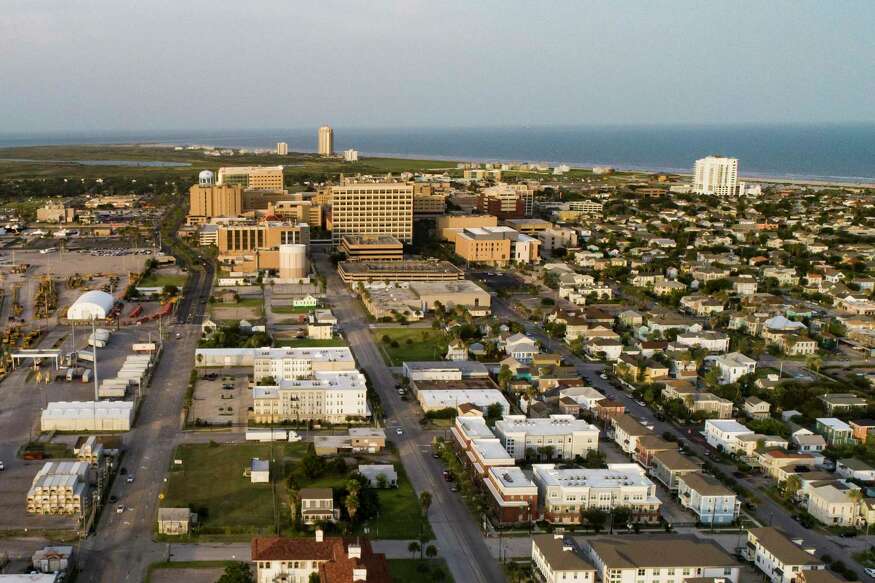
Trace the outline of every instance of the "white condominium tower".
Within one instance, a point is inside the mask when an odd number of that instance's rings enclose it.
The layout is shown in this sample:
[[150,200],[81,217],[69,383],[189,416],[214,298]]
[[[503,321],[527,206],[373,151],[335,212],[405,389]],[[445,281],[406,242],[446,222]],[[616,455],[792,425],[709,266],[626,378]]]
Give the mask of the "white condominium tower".
[[333,129],[328,126],[321,126],[318,131],[318,152],[320,156],[332,156],[334,152]]
[[696,161],[694,173],[693,191],[698,194],[725,196],[738,194],[738,160],[733,158],[709,156]]

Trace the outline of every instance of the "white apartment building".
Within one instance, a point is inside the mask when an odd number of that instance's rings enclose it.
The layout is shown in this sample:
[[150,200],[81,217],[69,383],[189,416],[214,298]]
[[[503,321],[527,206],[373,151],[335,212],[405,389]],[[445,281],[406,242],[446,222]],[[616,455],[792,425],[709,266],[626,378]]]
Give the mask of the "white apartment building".
[[258,382],[266,378],[271,378],[277,383],[286,380],[291,380],[311,377],[315,372],[327,372],[356,371],[355,362],[349,347],[294,348],[288,347],[268,348],[255,349],[252,362],[254,378]]
[[577,231],[566,227],[553,227],[543,231],[538,232],[534,235],[541,241],[541,245],[540,249],[542,256],[547,257],[551,255],[553,250],[561,248],[567,249],[577,247],[578,243]]
[[738,160],[734,158],[708,156],[696,161],[694,170],[693,193],[722,196],[730,196],[738,194]]
[[585,457],[588,452],[598,448],[598,428],[571,415],[554,415],[547,418],[528,418],[524,415],[507,415],[495,423],[495,431],[506,450],[514,459],[524,459],[529,449],[538,456],[548,448],[552,448],[552,455],[560,459],[571,460],[578,456]]
[[343,158],[345,162],[357,162],[359,159],[359,152],[354,149],[348,149],[343,151]]
[[351,183],[331,187],[331,208],[332,242],[335,246],[339,244],[345,235],[391,235],[406,243],[411,243],[413,236],[413,197],[414,185],[406,183]]
[[718,367],[720,375],[718,381],[721,384],[730,384],[738,381],[738,379],[747,374],[753,374],[756,370],[757,361],[739,352],[734,352],[718,356],[714,358],[714,363]]
[[596,568],[602,582],[607,583],[681,583],[693,581],[740,583],[740,565],[715,542],[690,536],[656,534],[645,537],[600,537],[588,539],[585,544],[585,550]]
[[824,565],[815,555],[816,549],[812,548],[808,549],[802,547],[787,537],[784,533],[773,527],[763,527],[748,529],[747,552],[748,558],[753,561],[758,569],[763,572],[767,579],[773,583],[794,583],[797,579],[797,575],[802,571],[824,569]]
[[608,469],[559,469],[553,464],[535,464],[532,468],[534,481],[537,486],[543,519],[551,523],[580,524],[581,512],[593,508],[609,511],[618,507],[628,507],[637,522],[658,522],[660,502],[656,495],[656,486],[646,475],[642,467],[635,463],[623,464],[608,464]]
[[738,439],[743,436],[753,436],[754,432],[735,420],[729,419],[708,419],[705,423],[705,435],[707,443],[716,449],[721,450],[727,453],[736,453],[744,448]]
[[312,378],[302,379],[284,379],[274,386],[257,386],[253,388],[253,408],[252,419],[259,423],[276,423],[286,421],[316,420],[334,423],[343,423],[352,418],[367,418],[370,414],[367,405],[367,393],[365,377],[362,373],[355,371],[344,371],[338,372],[320,371],[313,373]]
[[275,153],[278,155],[287,155],[288,153],[288,144],[285,142],[278,142],[276,145]]

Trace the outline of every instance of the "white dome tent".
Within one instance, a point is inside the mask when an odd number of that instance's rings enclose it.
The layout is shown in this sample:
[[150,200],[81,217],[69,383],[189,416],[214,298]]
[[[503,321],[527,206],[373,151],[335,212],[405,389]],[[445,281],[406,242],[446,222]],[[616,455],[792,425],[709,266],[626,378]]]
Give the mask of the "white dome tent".
[[67,318],[71,320],[86,320],[105,319],[115,304],[115,299],[111,294],[97,290],[84,292],[70,307],[67,313]]

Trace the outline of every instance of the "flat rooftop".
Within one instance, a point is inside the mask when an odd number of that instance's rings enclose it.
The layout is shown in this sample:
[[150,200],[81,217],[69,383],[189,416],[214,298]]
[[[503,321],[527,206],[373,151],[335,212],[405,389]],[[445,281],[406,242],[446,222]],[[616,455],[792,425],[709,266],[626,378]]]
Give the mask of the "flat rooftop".
[[552,486],[570,487],[609,488],[632,487],[648,487],[653,486],[653,482],[646,476],[643,469],[636,464],[609,464],[608,469],[558,469],[552,464],[534,464],[533,469],[534,475],[547,485]]
[[464,275],[463,271],[454,265],[446,261],[408,260],[400,261],[371,261],[351,262],[343,261],[339,263],[339,268],[344,272],[350,274],[373,274],[405,272],[412,274],[438,274],[457,275],[460,280]]
[[507,416],[495,423],[496,429],[506,433],[525,432],[540,435],[560,435],[575,432],[593,432],[598,433],[599,429],[583,420],[577,419],[570,415],[555,415],[548,418],[527,418],[515,414],[514,416]]

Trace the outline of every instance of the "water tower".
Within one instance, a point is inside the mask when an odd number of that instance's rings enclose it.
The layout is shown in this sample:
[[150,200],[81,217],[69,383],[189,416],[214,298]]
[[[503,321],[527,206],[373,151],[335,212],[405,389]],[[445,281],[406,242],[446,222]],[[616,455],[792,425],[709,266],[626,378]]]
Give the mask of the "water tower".
[[204,170],[199,173],[199,186],[212,186],[214,183],[214,173],[209,170]]

